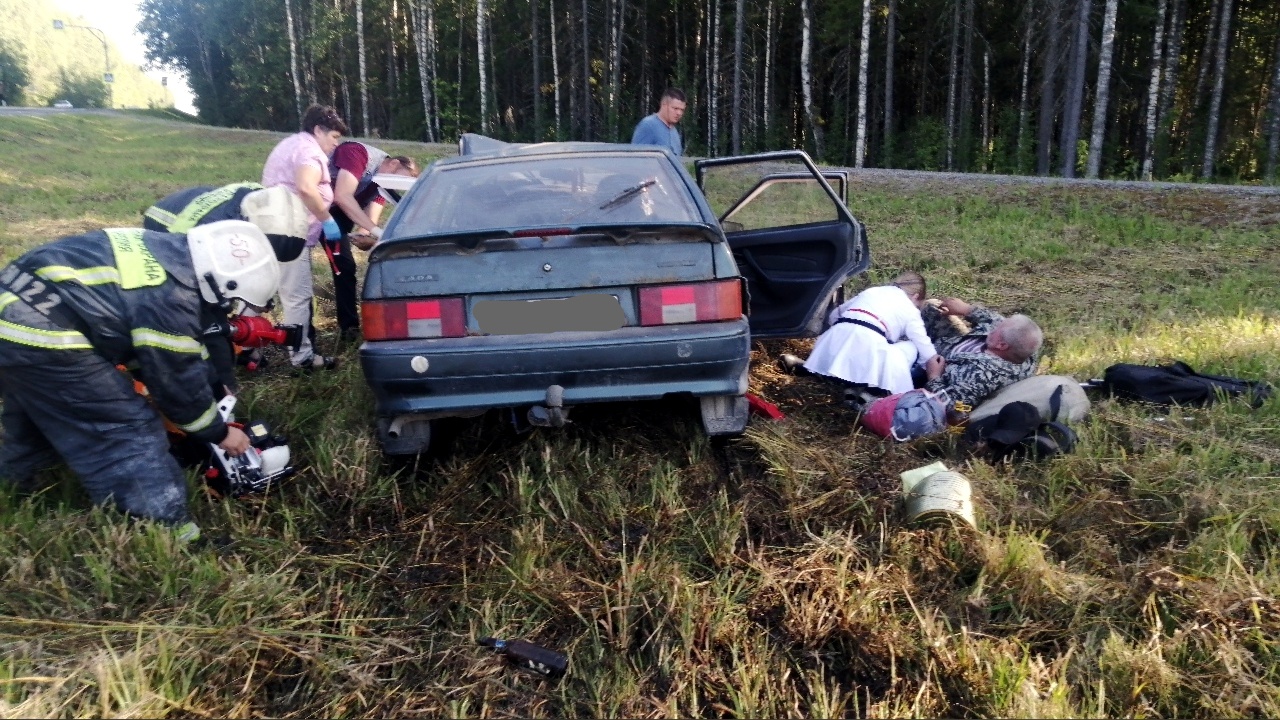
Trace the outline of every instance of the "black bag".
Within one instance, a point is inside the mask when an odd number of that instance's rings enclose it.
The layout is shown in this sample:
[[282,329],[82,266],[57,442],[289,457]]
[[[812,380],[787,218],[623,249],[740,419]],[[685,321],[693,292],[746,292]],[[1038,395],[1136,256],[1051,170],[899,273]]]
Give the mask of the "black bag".
[[1185,363],[1179,361],[1169,365],[1155,367],[1132,364],[1116,364],[1106,369],[1101,386],[1118,398],[1147,402],[1161,405],[1206,406],[1218,399],[1219,394],[1227,396],[1241,396],[1254,408],[1259,408],[1271,394],[1273,388],[1266,382],[1197,373]]
[[1039,410],[1027,402],[1013,402],[1004,406],[998,414],[970,423],[965,437],[972,442],[986,441],[992,462],[1007,459],[1024,459],[1039,460],[1073,452],[1078,440],[1076,433],[1066,425],[1056,421],[1061,409],[1062,388],[1060,386],[1050,398],[1050,420],[1042,420]]

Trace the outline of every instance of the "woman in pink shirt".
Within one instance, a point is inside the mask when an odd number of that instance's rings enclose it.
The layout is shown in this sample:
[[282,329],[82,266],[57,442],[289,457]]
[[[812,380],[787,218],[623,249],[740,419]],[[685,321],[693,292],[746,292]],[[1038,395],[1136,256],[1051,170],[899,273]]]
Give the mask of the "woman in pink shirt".
[[[334,198],[328,157],[349,129],[333,107],[312,105],[303,114],[301,131],[280,141],[269,155],[263,168],[262,181],[263,187],[286,186],[299,197],[310,212],[311,222],[306,243],[308,248],[314,247],[323,235],[327,242],[341,239],[341,232],[328,210]],[[280,295],[285,324],[302,324],[306,328],[300,349],[291,353],[291,363],[297,368],[308,370],[335,367],[335,358],[316,355],[314,351],[315,331],[312,323],[313,289],[310,252],[305,252],[295,260],[281,265]]]

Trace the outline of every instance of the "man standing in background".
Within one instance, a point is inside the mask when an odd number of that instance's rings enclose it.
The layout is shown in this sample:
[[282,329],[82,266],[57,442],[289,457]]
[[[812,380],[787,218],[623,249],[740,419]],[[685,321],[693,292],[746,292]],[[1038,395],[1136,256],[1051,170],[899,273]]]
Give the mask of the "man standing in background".
[[630,144],[645,145],[655,145],[669,149],[677,157],[682,155],[682,142],[679,132],[676,128],[686,109],[685,94],[678,88],[667,88],[662,94],[659,111],[642,119],[635,128]]

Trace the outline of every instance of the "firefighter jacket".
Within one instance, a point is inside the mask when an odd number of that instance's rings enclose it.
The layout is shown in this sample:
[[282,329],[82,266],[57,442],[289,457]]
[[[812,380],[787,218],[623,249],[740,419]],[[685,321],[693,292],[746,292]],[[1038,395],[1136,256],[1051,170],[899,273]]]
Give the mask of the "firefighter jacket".
[[246,195],[263,187],[258,183],[238,183],[220,187],[204,186],[195,187],[175,192],[158,201],[144,212],[143,229],[163,232],[184,233],[196,226],[224,220],[242,220],[241,203]]
[[185,236],[132,229],[110,229],[61,239],[30,251],[0,271],[0,365],[21,365],[38,362],[44,352],[93,351],[114,365],[124,365],[139,372],[160,412],[194,438],[216,443],[225,438],[227,430],[215,404],[209,384],[205,350],[201,338],[202,301]]

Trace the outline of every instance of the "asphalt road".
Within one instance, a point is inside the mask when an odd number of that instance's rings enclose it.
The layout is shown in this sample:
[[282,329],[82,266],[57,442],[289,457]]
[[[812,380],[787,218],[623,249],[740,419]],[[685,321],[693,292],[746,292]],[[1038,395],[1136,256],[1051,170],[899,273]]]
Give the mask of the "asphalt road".
[[[952,184],[1021,185],[1059,185],[1149,191],[1194,191],[1242,196],[1280,197],[1280,186],[1211,184],[1207,183],[1184,183],[1153,181],[1112,180],[987,174],[869,168],[832,168],[847,170],[852,178],[862,177],[874,181],[900,181],[911,184],[934,182]],[[73,109],[17,107],[0,107],[0,117],[28,115],[44,116],[58,114],[116,114],[112,109]],[[178,122],[157,118],[148,118],[158,122]]]

